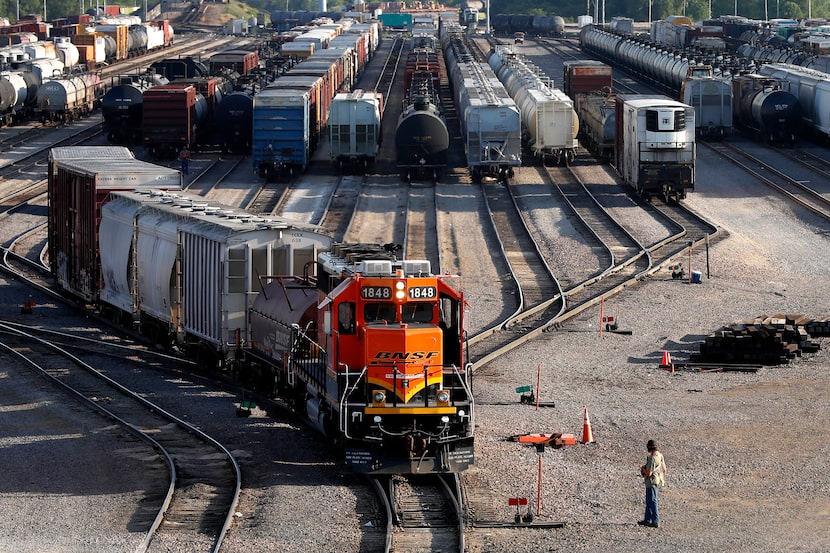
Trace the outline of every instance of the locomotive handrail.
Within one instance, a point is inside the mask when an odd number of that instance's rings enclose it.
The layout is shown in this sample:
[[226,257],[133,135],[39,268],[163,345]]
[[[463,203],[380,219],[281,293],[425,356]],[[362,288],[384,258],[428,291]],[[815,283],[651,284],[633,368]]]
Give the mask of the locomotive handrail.
[[363,378],[369,367],[364,367],[353,386],[349,386],[349,368],[347,364],[341,362],[341,366],[345,367],[344,375],[346,379],[346,381],[343,394],[340,400],[340,428],[346,438],[352,438],[348,432],[348,413],[346,408],[346,404],[349,396],[354,392],[358,384]]

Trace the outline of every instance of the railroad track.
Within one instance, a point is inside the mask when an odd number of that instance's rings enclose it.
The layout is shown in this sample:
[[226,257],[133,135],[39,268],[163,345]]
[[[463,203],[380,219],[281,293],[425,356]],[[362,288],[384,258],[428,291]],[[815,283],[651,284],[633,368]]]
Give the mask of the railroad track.
[[[218,552],[235,511],[241,484],[241,473],[235,460],[229,451],[204,433],[116,382],[106,374],[66,349],[36,335],[37,330],[0,322],[0,347],[17,357],[48,380],[112,420],[149,444],[165,459],[169,481],[165,494],[147,498],[147,506],[138,512],[134,522],[147,528],[144,541],[139,551],[167,551],[171,544],[186,544],[189,551],[205,551]],[[85,355],[105,345],[98,341],[92,349],[89,342],[84,342]],[[112,373],[117,370],[108,362],[106,372]]]
[[404,249],[403,256],[407,259],[424,259],[430,261],[433,273],[440,271],[441,263],[438,232],[437,227],[437,202],[436,188],[432,186],[412,186],[408,187],[408,198],[406,224],[403,245]]
[[426,551],[449,553],[463,553],[465,549],[462,493],[458,474],[447,475],[370,477],[371,486],[376,490],[381,504],[381,511],[386,513],[385,534],[381,537],[378,533],[370,540],[376,547],[381,545],[384,553],[412,553]]
[[736,165],[771,188],[779,192],[787,198],[818,215],[826,219],[830,219],[830,200],[798,181],[760,159],[738,148],[734,145],[726,142],[700,142],[705,146]]

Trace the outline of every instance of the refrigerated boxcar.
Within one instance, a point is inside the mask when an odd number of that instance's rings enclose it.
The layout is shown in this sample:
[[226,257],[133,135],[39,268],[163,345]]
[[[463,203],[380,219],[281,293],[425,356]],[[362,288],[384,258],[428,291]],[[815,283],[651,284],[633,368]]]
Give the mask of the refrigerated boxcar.
[[114,146],[79,146],[53,148],[50,153],[48,167],[48,242],[51,271],[60,287],[67,292],[89,302],[97,301],[102,281],[98,245],[98,227],[101,215],[101,207],[109,193],[115,190],[132,190],[144,188],[158,190],[179,190],[182,184],[181,174],[176,170],[136,160],[128,148]]
[[648,95],[632,94],[616,96],[616,167],[625,183],[633,187],[639,195],[646,199],[656,196],[662,197],[666,202],[684,199],[689,191],[694,191],[695,173],[695,113],[692,107],[662,95]]

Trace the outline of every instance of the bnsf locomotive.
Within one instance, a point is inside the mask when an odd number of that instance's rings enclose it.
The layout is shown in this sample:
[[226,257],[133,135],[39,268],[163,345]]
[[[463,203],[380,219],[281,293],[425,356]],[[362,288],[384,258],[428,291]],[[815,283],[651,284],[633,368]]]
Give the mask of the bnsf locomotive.
[[318,428],[342,448],[347,465],[355,471],[369,473],[424,473],[464,471],[473,461],[474,404],[470,386],[470,371],[464,360],[464,299],[459,287],[460,276],[432,275],[428,260],[398,260],[389,248],[341,244],[318,256],[316,276],[270,278],[250,309],[251,347],[245,351],[249,376],[275,380],[279,391]]

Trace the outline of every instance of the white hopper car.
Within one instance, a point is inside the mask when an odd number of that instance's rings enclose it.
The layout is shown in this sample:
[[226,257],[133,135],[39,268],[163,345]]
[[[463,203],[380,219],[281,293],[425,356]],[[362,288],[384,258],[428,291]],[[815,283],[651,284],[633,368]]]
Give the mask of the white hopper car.
[[382,93],[377,92],[358,90],[352,92],[336,94],[332,102],[327,123],[329,132],[330,156],[341,172],[348,166],[363,171],[373,164],[378,153],[383,103]]
[[463,28],[456,23],[443,20],[441,28],[441,41],[459,115],[467,162],[474,181],[478,182],[483,176],[504,180],[513,176],[514,167],[521,165],[521,119],[517,106],[488,64],[475,61],[468,45]]
[[261,290],[259,275],[302,275],[308,272],[319,251],[330,248],[331,240],[320,227],[281,219],[257,217],[249,213],[209,201],[203,197],[177,192],[128,192],[112,192],[103,207],[99,235],[101,270],[104,279],[101,301],[140,323],[143,332],[154,328],[154,336],[161,341],[176,341],[182,349],[207,363],[224,364],[230,351],[249,340],[248,310]]
[[525,132],[525,140],[534,156],[542,158],[543,163],[549,160],[559,163],[573,161],[578,144],[579,121],[571,99],[560,90],[554,87],[550,78],[523,56],[517,53],[513,46],[496,46],[489,59],[489,64],[518,106]]

